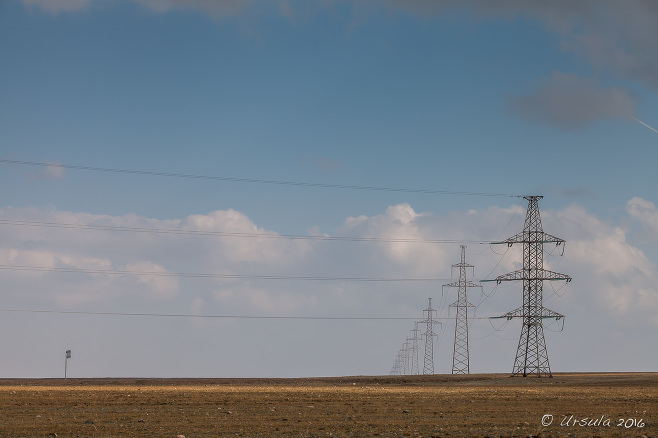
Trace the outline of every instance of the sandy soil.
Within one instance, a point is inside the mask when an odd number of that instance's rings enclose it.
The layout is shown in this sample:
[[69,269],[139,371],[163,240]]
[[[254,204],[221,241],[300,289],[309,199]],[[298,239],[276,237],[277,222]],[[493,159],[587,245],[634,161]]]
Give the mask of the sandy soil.
[[[357,377],[301,379],[96,379],[42,380],[12,379],[0,380],[0,437],[178,437],[226,437],[231,436],[264,437],[286,436],[305,437],[331,436],[336,437],[369,436],[400,437],[582,437],[655,437],[658,433],[658,373],[558,373],[551,379],[524,378],[505,375]],[[552,424],[544,426],[549,420],[552,414]]]

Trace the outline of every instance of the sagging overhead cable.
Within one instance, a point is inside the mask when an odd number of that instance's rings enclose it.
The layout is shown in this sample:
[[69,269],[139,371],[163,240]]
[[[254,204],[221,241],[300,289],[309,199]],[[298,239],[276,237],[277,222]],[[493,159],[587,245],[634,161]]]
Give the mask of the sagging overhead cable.
[[345,236],[313,235],[303,235],[268,233],[264,232],[260,233],[233,232],[223,231],[176,229],[101,225],[32,221],[4,219],[0,219],[0,225],[21,226],[89,230],[163,234],[232,237],[275,239],[308,240],[331,241],[360,242],[410,243],[455,244],[471,243],[476,244],[488,244],[494,241],[469,241],[450,239],[424,239]]
[[191,179],[241,183],[264,184],[271,185],[316,188],[350,190],[409,193],[439,195],[479,196],[496,197],[522,197],[519,195],[500,193],[441,190],[433,189],[387,187],[352,185],[319,183],[296,181],[274,180],[236,177],[205,175],[132,169],[112,168],[67,164],[16,160],[0,159],[1,164],[57,168],[72,170],[126,174],[148,176]]
[[262,275],[240,274],[227,274],[180,272],[138,271],[84,268],[53,267],[41,266],[10,265],[0,264],[0,270],[27,271],[72,273],[93,274],[123,275],[134,276],[151,276],[174,277],[230,279],[276,280],[313,281],[321,281],[326,282],[333,281],[356,282],[431,282],[444,281],[447,279],[435,278],[395,278],[373,277],[328,276],[304,276],[282,275]]

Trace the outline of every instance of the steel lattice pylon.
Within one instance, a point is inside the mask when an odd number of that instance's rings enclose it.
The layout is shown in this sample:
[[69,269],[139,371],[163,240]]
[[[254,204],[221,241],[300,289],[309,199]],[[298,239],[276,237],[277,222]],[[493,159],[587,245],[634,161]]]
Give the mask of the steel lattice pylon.
[[443,287],[458,287],[458,293],[457,301],[449,306],[457,308],[455,320],[455,332],[453,354],[452,374],[470,374],[468,330],[468,307],[475,307],[467,301],[467,288],[472,287],[482,287],[467,280],[466,269],[474,267],[466,262],[465,254],[466,250],[466,245],[461,245],[461,262],[452,266],[459,269],[459,280],[445,285]]
[[402,361],[402,375],[407,375],[411,373],[409,371],[410,367],[410,361],[409,342],[405,341],[401,349],[402,357],[401,355]]
[[554,243],[562,246],[565,241],[556,237],[543,232],[538,203],[542,196],[527,196],[528,206],[524,226],[524,230],[520,233],[501,242],[496,243],[512,245],[516,243],[523,243],[523,269],[499,276],[494,280],[483,280],[497,282],[523,280],[523,306],[507,313],[499,318],[523,318],[523,324],[515,360],[512,376],[534,374],[538,377],[545,375],[552,378],[543,329],[543,319],[548,318],[562,319],[563,315],[543,307],[543,280],[561,280],[572,281],[570,276],[543,269],[543,243]]
[[434,338],[439,336],[433,331],[434,324],[440,324],[440,322],[434,320],[437,311],[431,307],[431,298],[429,298],[429,303],[428,308],[423,311],[427,313],[427,318],[423,321],[426,325],[426,331],[423,335],[425,342],[425,350],[424,359],[423,374],[434,374],[434,361],[433,363],[434,355],[433,350]]
[[418,342],[419,339],[418,334],[419,330],[418,326],[418,322],[414,322],[414,329],[411,331],[413,335],[411,338],[406,339],[412,341],[411,348],[411,367],[410,372],[412,375],[416,375],[420,374],[419,369],[419,364],[418,349],[419,351]]

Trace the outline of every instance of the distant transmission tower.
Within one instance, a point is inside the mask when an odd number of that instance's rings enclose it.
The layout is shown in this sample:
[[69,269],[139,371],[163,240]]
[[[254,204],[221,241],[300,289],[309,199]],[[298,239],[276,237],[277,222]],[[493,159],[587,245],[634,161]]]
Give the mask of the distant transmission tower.
[[556,237],[543,232],[538,203],[544,196],[525,196],[528,205],[523,232],[498,243],[510,246],[516,243],[523,243],[523,269],[499,276],[494,280],[499,284],[503,281],[523,280],[523,306],[507,313],[499,318],[522,318],[523,324],[515,360],[512,376],[521,374],[525,377],[529,374],[536,374],[538,378],[544,375],[552,378],[543,329],[543,319],[548,318],[562,319],[563,315],[543,307],[543,280],[561,280],[572,281],[570,276],[543,269],[543,243],[554,243],[558,246],[563,245],[565,241]]
[[410,374],[409,369],[410,371],[409,361],[410,363],[409,345],[409,342],[405,341],[403,344],[401,351],[402,363],[402,375],[406,375]]
[[411,329],[412,337],[407,337],[401,348],[398,352],[392,368],[391,369],[390,374],[397,375],[419,375],[418,340],[420,339],[418,335],[419,331],[418,322],[415,322],[413,331]]
[[419,367],[419,358],[418,354],[419,348],[418,346],[419,334],[418,322],[415,322],[413,331],[411,329],[412,337],[406,339],[411,342],[410,353],[411,361],[410,370],[410,374],[415,375],[420,374]]
[[425,340],[425,350],[424,359],[423,374],[434,374],[434,352],[433,354],[434,339],[437,335],[434,331],[434,324],[440,324],[440,322],[434,320],[437,311],[431,307],[431,298],[428,298],[429,302],[428,308],[423,311],[427,313],[426,319],[423,321],[426,325],[426,330],[423,336]]
[[452,265],[454,268],[458,267],[460,272],[458,281],[443,285],[446,287],[458,287],[458,293],[457,301],[449,306],[457,308],[455,320],[455,332],[453,354],[452,374],[470,374],[469,351],[468,320],[468,307],[475,307],[467,301],[467,288],[472,287],[482,287],[467,280],[466,268],[473,268],[473,266],[466,263],[465,257],[466,249],[466,245],[461,245],[461,263]]
[[395,359],[394,364],[390,372],[390,374],[394,375],[398,375],[402,374],[401,371],[401,352],[398,352]]

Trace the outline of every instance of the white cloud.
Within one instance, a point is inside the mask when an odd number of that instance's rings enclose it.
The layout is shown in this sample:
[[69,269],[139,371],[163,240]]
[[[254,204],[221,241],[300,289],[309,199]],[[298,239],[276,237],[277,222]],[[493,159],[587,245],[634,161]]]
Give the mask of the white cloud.
[[[145,287],[144,289],[152,296],[158,298],[172,298],[179,292],[179,286],[177,278],[173,277],[156,275],[138,275],[129,277],[129,281]],[[138,273],[152,273],[165,274],[169,271],[162,266],[149,261],[139,261],[141,262],[128,263],[125,267],[126,271]]]
[[64,179],[66,176],[66,169],[57,163],[48,163],[43,173],[43,177],[50,179]]
[[[192,215],[180,222],[179,229],[218,232],[234,235],[220,238],[208,238],[196,244],[201,246],[208,261],[201,264],[214,271],[218,266],[231,267],[239,264],[245,266],[251,264],[266,264],[274,268],[283,267],[293,262],[299,257],[303,257],[310,249],[309,242],[300,240],[277,239],[278,233],[261,229],[243,214],[232,209],[221,211],[214,211],[205,215]],[[194,251],[197,249],[186,245],[185,251]],[[245,237],[244,234],[251,234],[251,237]]]
[[52,162],[48,162],[44,168],[34,172],[31,172],[28,177],[33,180],[62,180],[66,178],[67,173],[66,168],[62,166],[58,163]]
[[653,238],[658,238],[658,210],[653,202],[644,199],[639,197],[634,197],[628,201],[626,208],[629,215],[634,218],[640,221],[640,222],[648,233]]
[[[455,290],[441,292],[451,275],[451,265],[459,261],[459,245],[380,241],[372,243],[356,242],[301,241],[255,237],[222,237],[1,225],[0,230],[0,264],[139,271],[376,277],[420,277],[447,278],[440,282],[346,282],[234,280],[3,270],[2,308],[241,315],[358,316],[400,316],[420,318],[430,295],[443,317],[450,316],[447,305],[455,300]],[[102,335],[88,329],[74,335],[82,343],[88,330],[99,344],[114,345],[118,342],[135,356],[145,353],[139,336],[117,339],[124,326],[146,334],[159,328],[147,356],[135,361],[150,375],[172,372],[158,366],[158,345],[167,350],[173,345],[197,357],[200,375],[217,375],[213,363],[222,363],[222,375],[301,375],[355,373],[386,373],[401,342],[412,327],[411,321],[358,323],[361,331],[355,336],[356,322],[265,320],[192,320],[132,319],[128,321],[95,316],[94,323],[106,327]],[[621,361],[598,352],[595,347],[611,348],[609,339],[591,339],[592,327],[605,326],[608,331],[622,334],[625,349],[636,351],[640,360],[655,360],[655,353],[640,350],[643,332],[658,328],[658,300],[656,267],[641,250],[628,243],[623,227],[605,222],[576,204],[556,211],[541,211],[545,231],[567,240],[564,257],[547,256],[554,248],[547,244],[546,268],[573,276],[574,281],[556,296],[551,291],[563,285],[544,284],[546,306],[567,316],[566,333],[549,335],[552,357],[563,368],[598,369],[626,369]],[[418,212],[409,204],[398,204],[377,215],[349,217],[333,235],[393,239],[502,240],[519,232],[523,225],[525,205],[452,212],[441,215]],[[261,229],[240,211],[226,210],[162,221],[134,215],[107,216],[33,208],[0,208],[1,219],[277,235],[274,231]],[[481,372],[508,371],[520,329],[513,320],[505,331],[497,334],[485,319],[472,321],[473,369]],[[494,277],[521,267],[520,246],[468,244],[467,261],[475,266],[474,280]],[[484,283],[488,299],[471,289],[469,300],[480,305],[476,316],[497,316],[520,306],[522,297],[520,284],[503,284],[493,293],[494,283]],[[248,354],[225,356],[221,351],[243,351],[247,342],[257,351],[270,351],[271,364],[263,364]],[[452,324],[445,323],[442,343],[437,348],[437,368],[449,354]],[[318,358],[319,362],[291,361],[284,351],[304,345],[304,354]],[[89,375],[115,375],[123,370],[99,363],[90,368]],[[337,358],[347,355],[361,358],[357,370]],[[653,205],[635,197],[629,205],[646,207],[647,212],[655,212]],[[37,319],[34,336],[25,334],[34,348],[40,348]],[[53,328],[75,324],[77,320],[63,317]],[[370,353],[362,357],[364,338]],[[586,357],[577,348],[589,344]],[[44,375],[35,360],[34,373]],[[124,372],[140,376],[139,368]],[[207,350],[208,341],[218,348]],[[182,368],[178,375],[191,375]]]
[[224,307],[229,306],[234,309],[246,309],[253,314],[280,316],[296,314],[315,314],[318,310],[319,299],[315,294],[311,293],[301,294],[297,291],[288,290],[276,290],[272,291],[262,285],[259,287],[238,287],[235,289],[229,288],[220,289],[214,292],[214,297],[217,303]]
[[[120,270],[134,271],[138,273],[197,272],[216,274],[237,273],[260,273],[268,269],[274,274],[279,269],[286,269],[304,257],[310,248],[308,241],[271,238],[278,234],[258,227],[243,214],[233,210],[215,211],[205,215],[192,215],[182,220],[158,220],[130,214],[116,217],[30,208],[6,208],[0,210],[0,218],[21,221],[38,221],[71,224],[73,228],[39,227],[26,225],[9,227],[5,225],[0,230],[3,242],[0,252],[0,264],[49,268]],[[90,302],[111,302],[131,294],[152,299],[173,299],[180,291],[179,279],[171,276],[151,275],[81,274],[53,272],[15,271],[11,274],[17,278],[47,278],[54,283],[47,286],[55,300],[61,303],[81,305]],[[190,235],[183,237],[178,234],[109,231],[74,228],[80,224],[92,226],[106,226],[128,228],[151,228],[186,232],[192,230],[210,233],[205,235]],[[79,290],[67,284],[73,276]],[[212,236],[213,231],[228,234],[224,237]],[[239,236],[246,233],[253,237]],[[96,287],[90,286],[96,280]]]
[[634,320],[652,321],[653,325],[658,326],[658,319],[655,315],[658,310],[658,290],[655,285],[658,278],[656,267],[639,248],[633,246],[626,240],[626,233],[621,227],[608,224],[587,212],[580,206],[571,206],[561,211],[548,213],[546,217],[553,220],[559,225],[557,229],[567,241],[566,254],[564,259],[555,261],[555,266],[572,272],[564,272],[575,276],[568,301],[573,301],[583,311],[587,309],[598,312],[621,323]]
[[399,240],[421,240],[426,238],[427,228],[419,219],[430,216],[416,213],[408,203],[388,207],[384,214],[371,217],[362,216],[347,218],[343,226],[338,229],[337,233],[343,235],[387,239],[392,241],[377,243],[377,252],[369,253],[368,257],[374,265],[379,265],[404,267],[409,274],[433,276],[439,272],[438,268],[447,257],[446,250],[444,246],[401,241]]

